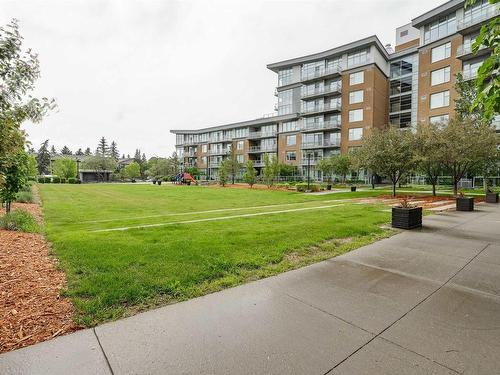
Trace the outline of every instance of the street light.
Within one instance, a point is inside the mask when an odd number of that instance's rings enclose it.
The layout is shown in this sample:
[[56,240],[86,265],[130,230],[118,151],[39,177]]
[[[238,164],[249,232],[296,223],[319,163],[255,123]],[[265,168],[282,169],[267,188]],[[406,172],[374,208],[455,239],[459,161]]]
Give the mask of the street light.
[[311,154],[309,151],[307,154],[307,185],[307,189],[309,192],[310,188],[310,176],[311,158]]
[[77,179],[80,180],[80,179],[79,170],[80,172],[79,166],[81,161],[78,157],[76,160],[77,166]]

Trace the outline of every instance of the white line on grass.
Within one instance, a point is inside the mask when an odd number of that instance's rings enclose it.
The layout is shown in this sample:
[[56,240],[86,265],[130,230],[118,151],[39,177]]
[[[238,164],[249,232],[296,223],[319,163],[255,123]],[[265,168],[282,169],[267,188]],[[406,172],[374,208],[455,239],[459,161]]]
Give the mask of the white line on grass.
[[157,227],[178,224],[185,224],[212,221],[226,220],[231,219],[266,215],[282,213],[302,211],[311,210],[316,210],[330,208],[334,207],[343,206],[343,204],[335,204],[337,205],[332,205],[312,207],[308,207],[285,210],[272,211],[266,212],[254,213],[237,215],[221,217],[198,219],[183,221],[163,223],[150,224],[134,226],[105,229],[89,231],[89,232],[94,233],[101,232],[122,231],[134,229]]
[[348,201],[349,199],[339,199],[335,200],[315,201],[300,202],[280,204],[271,205],[255,206],[245,207],[231,208],[219,209],[200,211],[195,211],[176,213],[170,213],[154,215],[142,216],[127,217],[123,218],[105,219],[88,221],[80,221],[81,224],[88,223],[97,223],[117,221],[136,219],[141,219],[161,217],[170,216],[180,216],[200,214],[207,213],[211,213],[231,211],[247,210],[252,209],[266,208],[281,207],[309,203],[330,203],[342,201]]

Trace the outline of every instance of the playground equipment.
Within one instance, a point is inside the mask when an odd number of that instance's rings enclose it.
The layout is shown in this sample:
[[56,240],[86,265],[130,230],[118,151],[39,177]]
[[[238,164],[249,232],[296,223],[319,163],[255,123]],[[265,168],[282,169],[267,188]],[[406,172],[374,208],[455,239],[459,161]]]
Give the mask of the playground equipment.
[[182,172],[175,176],[174,181],[176,183],[181,184],[185,184],[189,185],[192,183],[197,184],[197,182],[193,177],[192,175],[186,172]]

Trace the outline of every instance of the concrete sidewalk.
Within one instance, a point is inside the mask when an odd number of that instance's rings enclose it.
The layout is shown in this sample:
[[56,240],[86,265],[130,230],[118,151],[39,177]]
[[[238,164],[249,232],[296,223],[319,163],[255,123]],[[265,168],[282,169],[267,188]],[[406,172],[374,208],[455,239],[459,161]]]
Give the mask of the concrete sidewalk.
[[85,330],[0,356],[0,374],[336,374],[369,375],[384,374],[496,374],[500,372],[500,206],[480,204],[475,212],[455,212],[425,217],[423,230],[402,233],[336,258],[274,277],[144,313],[92,329]]

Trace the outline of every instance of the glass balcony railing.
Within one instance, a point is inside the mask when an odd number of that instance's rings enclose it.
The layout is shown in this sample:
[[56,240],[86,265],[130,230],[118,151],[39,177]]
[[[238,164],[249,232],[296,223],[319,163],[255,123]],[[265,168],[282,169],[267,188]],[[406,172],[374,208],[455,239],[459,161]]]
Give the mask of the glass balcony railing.
[[329,120],[321,122],[309,123],[305,123],[302,129],[300,130],[305,131],[317,130],[328,129],[340,129],[341,127],[341,121],[336,119],[334,120]]
[[315,88],[314,90],[310,90],[302,89],[301,95],[303,98],[308,97],[325,94],[333,93],[337,92],[341,92],[342,85],[340,83],[336,83],[336,84],[329,85],[324,87]]
[[323,157],[319,156],[315,157],[311,157],[308,161],[307,157],[303,157],[300,162],[303,165],[316,165],[319,161],[323,159]]
[[249,138],[261,138],[272,137],[276,136],[277,133],[275,129],[274,131],[267,131],[263,132],[259,131],[249,132],[248,137]]
[[336,65],[324,68],[326,67],[321,67],[321,68],[302,71],[301,75],[301,79],[304,81],[322,77],[330,75],[339,74],[341,74],[342,70],[340,66]]
[[478,75],[477,70],[464,70],[462,74],[464,80],[471,80],[476,79]]
[[260,146],[250,146],[249,148],[249,152],[263,152],[276,151],[277,147],[277,145],[264,145]]
[[457,30],[461,30],[465,29],[494,17],[500,16],[500,8],[495,4],[485,8],[480,11],[474,12],[473,9],[471,14],[466,14],[463,19],[458,21],[457,26]]
[[311,113],[328,111],[333,110],[341,110],[341,102],[330,102],[332,103],[327,103],[322,105],[308,106],[303,106],[302,111],[304,113]]
[[230,149],[216,149],[214,150],[210,150],[209,154],[210,153],[212,155],[224,155],[230,152]]
[[[473,43],[469,43],[467,44],[463,44],[457,47],[457,54],[456,52],[457,57],[461,57],[472,53],[472,47]],[[481,46],[478,50],[478,52],[486,49],[486,47],[485,46]]]
[[325,139],[325,140],[320,141],[316,141],[310,142],[306,141],[302,142],[302,146],[300,147],[303,149],[311,148],[332,147],[340,147],[340,139],[334,140]]

